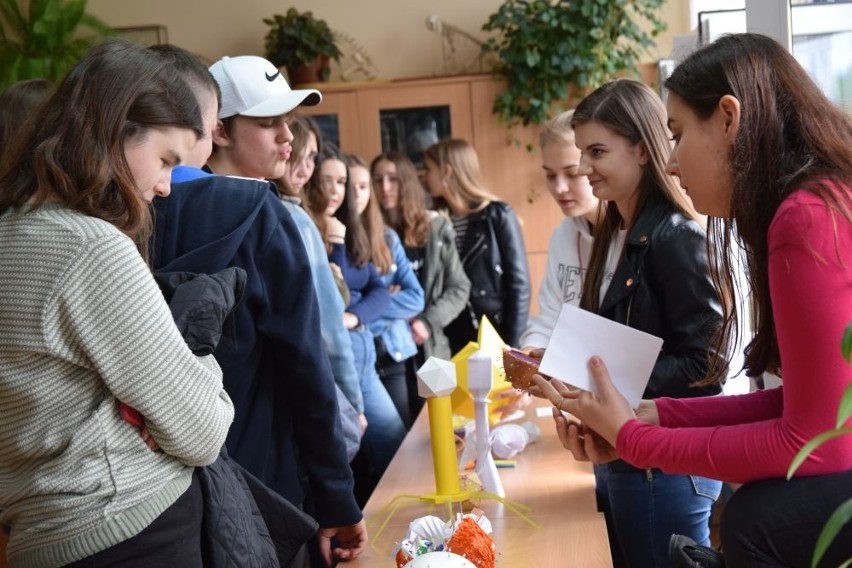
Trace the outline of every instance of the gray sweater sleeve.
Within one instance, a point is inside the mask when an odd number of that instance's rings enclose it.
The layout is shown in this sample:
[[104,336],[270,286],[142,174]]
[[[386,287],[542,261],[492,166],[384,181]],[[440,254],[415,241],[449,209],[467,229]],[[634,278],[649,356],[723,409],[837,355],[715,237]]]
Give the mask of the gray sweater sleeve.
[[73,349],[80,349],[113,397],[137,409],[145,418],[149,430],[164,452],[191,466],[207,465],[215,460],[224,441],[234,413],[233,405],[222,386],[221,371],[210,355],[202,362],[191,353],[175,325],[167,305],[150,272],[129,239],[102,238],[88,242],[68,271],[55,299],[58,332],[55,340]]

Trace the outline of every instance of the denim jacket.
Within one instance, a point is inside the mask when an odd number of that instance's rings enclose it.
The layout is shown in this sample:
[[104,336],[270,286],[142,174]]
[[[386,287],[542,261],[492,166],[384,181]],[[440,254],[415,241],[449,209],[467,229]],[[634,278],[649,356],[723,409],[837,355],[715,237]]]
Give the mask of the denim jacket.
[[410,329],[409,320],[423,311],[425,303],[423,290],[405,252],[397,233],[389,228],[385,228],[385,237],[392,252],[393,264],[389,272],[381,276],[387,287],[397,285],[401,289],[391,294],[391,303],[384,316],[370,322],[369,327],[374,336],[382,340],[388,354],[398,363],[418,353]]

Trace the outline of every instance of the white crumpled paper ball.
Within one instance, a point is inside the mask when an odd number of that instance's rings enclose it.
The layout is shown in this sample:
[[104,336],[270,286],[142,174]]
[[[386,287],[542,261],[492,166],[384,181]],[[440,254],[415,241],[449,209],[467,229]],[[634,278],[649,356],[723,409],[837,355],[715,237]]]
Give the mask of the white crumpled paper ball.
[[527,444],[531,443],[537,440],[540,435],[540,430],[538,426],[531,422],[526,422],[522,425],[512,424],[506,424],[500,425],[494,428],[491,433],[491,449],[493,456],[499,459],[511,459],[525,448]]

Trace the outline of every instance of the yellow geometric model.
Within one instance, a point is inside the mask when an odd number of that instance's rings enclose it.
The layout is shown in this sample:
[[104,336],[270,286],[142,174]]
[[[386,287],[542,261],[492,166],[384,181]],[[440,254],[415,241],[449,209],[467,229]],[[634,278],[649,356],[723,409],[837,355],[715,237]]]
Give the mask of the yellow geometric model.
[[[446,505],[449,517],[453,516],[453,506],[469,500],[482,499],[492,499],[501,503],[520,517],[532,527],[539,528],[538,524],[528,515],[530,508],[479,487],[463,486],[459,474],[452,422],[452,406],[450,394],[457,383],[459,364],[431,357],[417,370],[418,384],[418,394],[426,400],[429,416],[430,436],[436,491],[420,495],[398,494],[374,514],[370,522],[370,528],[374,541],[378,539],[401,505],[408,502],[427,503],[432,508],[439,505]],[[493,334],[479,337],[489,345],[494,343],[493,338],[500,339],[488,323]],[[465,378],[467,374],[467,365],[463,365]]]
[[502,360],[502,353],[505,343],[487,318],[483,315],[479,328],[477,342],[470,342],[450,359],[456,366],[457,387],[451,397],[452,405],[454,414],[474,418],[474,409],[473,398],[467,386],[467,359],[479,350],[492,358],[494,370],[494,385],[489,394],[489,421],[492,425],[500,420],[500,409],[512,400],[505,398],[499,398],[494,395],[513,388],[511,384],[506,380]]

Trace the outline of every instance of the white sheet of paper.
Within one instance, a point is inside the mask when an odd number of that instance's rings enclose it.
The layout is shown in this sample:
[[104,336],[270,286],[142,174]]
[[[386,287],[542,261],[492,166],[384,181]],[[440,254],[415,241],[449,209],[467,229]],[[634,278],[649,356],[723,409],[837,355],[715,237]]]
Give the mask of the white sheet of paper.
[[615,322],[569,304],[564,304],[555,326],[540,366],[541,372],[575,387],[598,394],[587,361],[596,354],[604,361],[613,383],[634,409],[638,406],[663,343],[662,339]]

